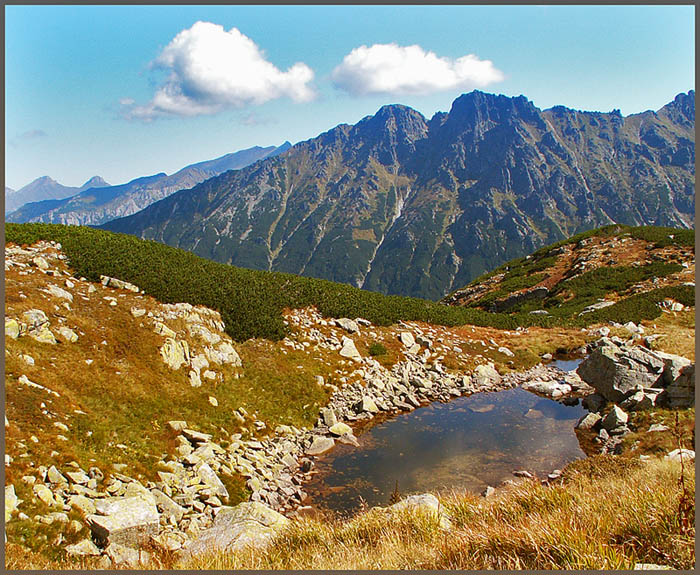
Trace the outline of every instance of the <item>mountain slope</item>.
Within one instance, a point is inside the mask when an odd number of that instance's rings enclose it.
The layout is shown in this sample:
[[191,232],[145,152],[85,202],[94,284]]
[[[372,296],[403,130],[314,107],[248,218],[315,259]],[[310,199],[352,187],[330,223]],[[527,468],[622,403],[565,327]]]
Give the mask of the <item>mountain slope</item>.
[[6,219],[12,222],[37,222],[60,223],[78,225],[96,225],[117,217],[130,215],[177,191],[189,188],[207,179],[227,171],[242,168],[274,153],[287,150],[291,146],[287,141],[283,146],[254,147],[225,155],[219,158],[190,165],[169,176],[164,173],[136,179],[121,185],[85,190],[61,201],[41,201],[25,205]]
[[[443,303],[498,312],[527,313],[543,316],[578,317],[585,321],[603,314],[610,320],[622,309],[629,320],[633,314],[629,308],[634,307],[638,313],[647,303],[647,296],[652,292],[659,293],[670,286],[683,286],[694,289],[695,267],[694,235],[692,231],[669,228],[647,227],[631,228],[627,226],[612,225],[581,234],[541,249],[527,257],[513,260],[444,298]],[[684,308],[670,297],[660,303],[665,311]]]
[[283,157],[271,158],[237,172],[225,174],[155,204],[133,216],[108,223],[104,228],[164,242],[215,260],[252,268],[285,271],[343,282],[386,293],[437,298],[506,261],[584,230],[617,222],[632,225],[692,226],[694,209],[694,92],[682,94],[662,109],[624,117],[618,113],[580,112],[559,106],[543,112],[524,97],[509,98],[475,91],[456,98],[449,113],[437,113],[429,122],[417,111],[398,105],[387,106],[353,126],[340,125],[318,137],[295,145]]
[[5,213],[8,214],[16,210],[25,204],[32,202],[39,202],[47,200],[58,200],[69,197],[80,192],[93,188],[99,188],[109,186],[107,182],[99,176],[95,176],[91,178],[80,187],[74,187],[64,186],[47,176],[43,176],[16,191],[6,187],[5,192]]

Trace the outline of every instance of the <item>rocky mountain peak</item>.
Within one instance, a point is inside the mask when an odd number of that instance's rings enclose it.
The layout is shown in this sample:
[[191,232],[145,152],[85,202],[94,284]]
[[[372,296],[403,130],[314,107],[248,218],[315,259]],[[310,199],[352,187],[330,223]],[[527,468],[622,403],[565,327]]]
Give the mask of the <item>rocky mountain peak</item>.
[[110,185],[109,183],[105,181],[102,177],[96,175],[92,177],[84,183],[81,187],[82,190],[93,188],[106,187]]

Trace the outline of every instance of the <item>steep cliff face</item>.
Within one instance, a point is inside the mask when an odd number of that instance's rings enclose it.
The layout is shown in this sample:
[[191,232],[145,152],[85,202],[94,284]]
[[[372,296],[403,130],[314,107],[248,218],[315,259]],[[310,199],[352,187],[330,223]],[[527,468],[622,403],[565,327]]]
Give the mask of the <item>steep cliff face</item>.
[[514,98],[474,92],[456,98],[449,113],[438,113],[429,121],[416,111],[401,105],[386,106],[353,126],[342,125],[246,169],[222,175],[165,199],[130,217],[108,223],[105,228],[165,242],[215,260],[253,268],[279,270],[344,282],[387,293],[438,298],[502,263],[583,230],[614,223],[692,227],[694,210],[694,95],[682,94],[661,110],[624,117],[617,113],[580,112],[560,106],[542,112],[523,96]]

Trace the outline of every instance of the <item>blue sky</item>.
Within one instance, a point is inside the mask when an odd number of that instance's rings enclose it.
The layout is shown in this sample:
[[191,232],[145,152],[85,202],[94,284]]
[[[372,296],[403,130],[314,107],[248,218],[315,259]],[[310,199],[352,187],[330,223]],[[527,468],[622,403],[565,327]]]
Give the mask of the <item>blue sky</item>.
[[458,94],[475,89],[514,96],[524,94],[542,109],[559,104],[578,109],[608,111],[618,107],[625,115],[663,106],[677,94],[694,88],[694,6],[327,6],[6,6],[6,129],[6,185],[16,189],[45,174],[66,185],[79,185],[95,174],[114,184],[157,172],[173,173],[185,165],[256,145],[267,146],[310,139],[340,123],[354,123],[388,103],[407,104],[429,117],[437,111],[447,111]]

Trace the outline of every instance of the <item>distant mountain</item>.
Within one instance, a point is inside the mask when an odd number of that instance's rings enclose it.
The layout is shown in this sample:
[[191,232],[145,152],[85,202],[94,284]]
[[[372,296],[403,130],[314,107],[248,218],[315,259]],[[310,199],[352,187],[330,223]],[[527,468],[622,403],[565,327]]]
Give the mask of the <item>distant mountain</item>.
[[30,202],[38,202],[46,200],[54,200],[66,198],[87,189],[103,187],[109,185],[105,180],[98,176],[92,177],[80,187],[74,187],[64,186],[47,176],[43,176],[16,191],[14,191],[9,188],[5,187],[5,213],[7,214],[16,210],[23,205]]
[[254,147],[225,155],[215,159],[190,165],[169,176],[164,173],[136,179],[125,184],[114,186],[92,186],[88,189],[84,187],[59,200],[38,201],[24,205],[5,219],[11,222],[41,222],[80,225],[97,225],[115,218],[130,215],[177,191],[189,188],[211,177],[230,170],[239,169],[275,153],[280,153],[292,146],[288,141],[281,146]]
[[474,91],[456,98],[449,113],[438,113],[429,121],[416,111],[401,105],[389,105],[354,125],[340,125],[313,139],[295,145],[284,154],[214,178],[155,203],[139,213],[105,224],[105,228],[167,243],[221,262],[252,268],[284,271],[343,282],[386,293],[438,298],[507,261],[584,230],[615,223],[685,227],[694,226],[695,174],[694,91],[680,95],[662,109],[624,117],[618,112],[582,112],[560,106],[542,111],[524,96],[511,98]]

